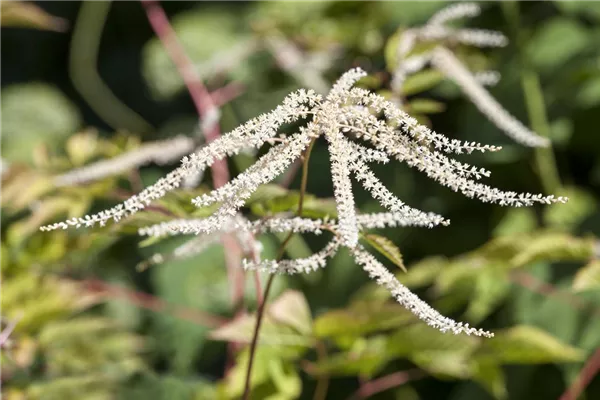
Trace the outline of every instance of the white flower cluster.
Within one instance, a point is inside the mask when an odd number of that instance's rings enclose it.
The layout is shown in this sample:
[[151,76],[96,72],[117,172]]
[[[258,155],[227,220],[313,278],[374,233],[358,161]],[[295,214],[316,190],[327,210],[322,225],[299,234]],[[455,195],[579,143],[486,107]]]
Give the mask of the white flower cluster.
[[371,278],[375,279],[378,284],[388,289],[397,301],[419,318],[431,326],[443,332],[449,331],[455,334],[463,333],[470,335],[493,337],[493,333],[471,327],[467,324],[459,323],[447,317],[445,317],[431,307],[398,281],[393,274],[388,271],[376,258],[364,250],[363,246],[359,246],[353,250],[353,255],[357,263],[361,265]]
[[211,142],[197,152],[183,158],[181,166],[160,179],[153,185],[148,187],[139,194],[112,208],[83,218],[76,218],[43,227],[42,230],[66,229],[70,227],[78,228],[82,226],[90,227],[96,224],[103,226],[111,219],[117,222],[123,218],[142,210],[153,201],[163,197],[169,192],[179,187],[184,179],[208,168],[216,161],[238,153],[246,147],[259,147],[269,140],[276,136],[279,127],[306,117],[312,108],[320,103],[321,97],[311,91],[301,90],[291,94],[274,110],[251,120],[220,138]]
[[[483,86],[493,86],[499,81],[500,77],[496,71],[486,71],[474,74],[465,67],[461,62],[445,45],[451,46],[456,43],[478,47],[504,47],[508,42],[507,38],[500,32],[479,29],[453,28],[448,27],[444,24],[460,18],[477,16],[480,12],[479,6],[474,3],[459,3],[445,8],[434,15],[424,26],[409,29],[403,33],[398,46],[397,53],[399,61],[393,74],[391,85],[392,90],[397,96],[396,103],[401,104],[403,82],[411,75],[420,71],[430,64],[459,86],[472,103],[493,123],[515,141],[526,146],[535,147],[544,147],[550,144],[549,140],[534,133],[504,109]],[[424,42],[439,43],[433,49],[423,52],[418,52],[411,54],[417,44]]]
[[152,162],[162,165],[170,163],[178,160],[185,155],[193,151],[195,144],[194,140],[182,135],[167,140],[163,140],[145,144],[134,150],[110,159],[100,161],[68,172],[54,178],[55,186],[71,186],[79,184],[86,183],[107,177],[116,175]]
[[[366,73],[359,69],[352,69],[339,79],[325,99],[309,91],[300,91],[291,95],[275,110],[251,121],[205,146],[198,152],[183,159],[182,166],[121,205],[102,213],[58,223],[41,228],[47,230],[84,225],[89,226],[132,214],[178,186],[183,178],[247,147],[258,148],[267,143],[273,146],[250,167],[222,187],[192,200],[197,207],[204,207],[217,203],[221,206],[210,217],[193,219],[178,219],[139,229],[139,235],[162,236],[181,234],[194,234],[208,239],[192,242],[178,251],[178,255],[194,254],[221,235],[235,233],[240,241],[253,242],[254,235],[266,232],[287,232],[320,234],[324,231],[333,232],[333,238],[323,250],[304,259],[278,261],[254,259],[243,263],[245,268],[273,272],[297,273],[314,271],[325,266],[327,259],[335,254],[340,247],[347,247],[370,276],[389,289],[399,302],[429,324],[443,331],[490,336],[490,334],[458,323],[440,315],[402,285],[358,243],[360,232],[365,229],[401,226],[432,226],[449,224],[442,216],[409,207],[388,190],[367,165],[373,162],[385,163],[393,158],[421,171],[444,186],[480,200],[504,205],[527,206],[537,203],[565,202],[566,198],[506,192],[481,184],[477,180],[489,176],[489,172],[449,158],[444,153],[464,153],[496,151],[497,147],[449,139],[424,126],[381,96],[352,86]],[[252,222],[240,216],[239,211],[259,186],[271,181],[302,155],[311,142],[324,136],[330,153],[332,179],[337,210],[337,220],[323,220],[277,215]],[[388,211],[383,213],[361,214],[356,210],[352,188],[352,176]],[[310,115],[313,119],[295,133],[274,142],[279,126]]]
[[503,130],[506,134],[517,142],[530,147],[544,147],[550,144],[548,139],[537,135],[506,111],[483,87],[477,78],[456,58],[452,52],[443,47],[439,47],[434,50],[432,60],[432,64],[439,70],[456,83],[472,102],[490,121]]

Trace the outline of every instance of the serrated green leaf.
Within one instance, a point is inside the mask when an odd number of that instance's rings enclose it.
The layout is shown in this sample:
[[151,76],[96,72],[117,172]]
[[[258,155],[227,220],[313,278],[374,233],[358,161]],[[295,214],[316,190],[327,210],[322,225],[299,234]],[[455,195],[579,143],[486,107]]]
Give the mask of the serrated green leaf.
[[584,358],[581,351],[568,345],[558,340],[544,331],[531,326],[522,325],[502,331],[495,332],[495,337],[488,340],[484,340],[481,346],[475,353],[475,357],[480,357],[485,360],[494,360],[497,362],[509,364],[528,364],[574,362],[580,361]]
[[361,236],[368,243],[376,250],[383,255],[401,269],[405,272],[407,271],[403,261],[401,252],[391,240],[385,237],[379,235],[373,234],[366,234]]
[[573,288],[575,291],[598,290],[600,289],[600,260],[596,259],[590,262],[586,265],[578,270],[575,276],[573,283]]

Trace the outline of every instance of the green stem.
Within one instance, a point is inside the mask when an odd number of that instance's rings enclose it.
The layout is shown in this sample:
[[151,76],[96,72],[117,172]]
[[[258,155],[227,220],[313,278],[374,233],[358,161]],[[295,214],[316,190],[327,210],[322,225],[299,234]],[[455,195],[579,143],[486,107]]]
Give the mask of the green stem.
[[153,130],[152,126],[115,96],[109,87],[104,83],[97,70],[98,55],[102,33],[111,5],[110,1],[103,2],[83,2],[74,26],[69,55],[69,73],[75,88],[98,116],[113,128],[126,128],[136,132],[149,132]]
[[[549,138],[550,130],[545,107],[543,94],[537,73],[527,67],[523,67],[521,74],[521,79],[526,105],[527,111],[532,129],[540,135]],[[554,193],[561,188],[560,178],[553,149],[550,147],[540,147],[535,149],[535,159],[537,172],[540,178],[543,188],[546,193]]]
[[[329,386],[330,377],[329,374],[323,373],[325,374],[320,375],[317,384],[316,388],[314,393],[313,400],[324,400],[326,399]],[[316,347],[318,358],[320,362],[325,362],[328,356],[327,351],[326,345],[321,341],[317,339],[316,342]]]
[[[511,1],[502,4],[506,18],[511,25],[515,42],[521,65],[521,81],[529,120],[532,129],[541,136],[546,137],[550,137],[550,127],[548,121],[544,99],[539,77],[521,51],[523,47],[523,41],[519,27],[520,16],[518,3]],[[536,169],[538,174],[545,193],[555,193],[562,187],[554,153],[551,147],[541,148],[534,149]]]
[[[265,289],[262,302],[259,305],[257,311],[257,319],[252,339],[250,350],[248,366],[246,375],[244,392],[243,396],[243,400],[248,400],[250,395],[250,386],[253,363],[255,357],[259,333],[265,312],[267,300],[274,280],[275,274],[271,274],[268,279]],[[314,137],[305,152],[303,163],[300,195],[298,205],[297,215],[301,216],[303,212],[303,206],[307,183],[308,175],[308,162],[316,140]],[[293,233],[291,232],[282,243],[280,247],[277,259],[279,262],[285,253],[285,249],[292,237]]]

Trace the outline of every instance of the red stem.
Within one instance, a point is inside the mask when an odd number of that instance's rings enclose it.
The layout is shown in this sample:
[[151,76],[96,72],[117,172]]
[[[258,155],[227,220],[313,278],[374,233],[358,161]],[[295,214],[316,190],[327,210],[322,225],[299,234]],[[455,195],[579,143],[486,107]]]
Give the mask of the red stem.
[[[209,126],[204,127],[203,132],[207,143],[220,138],[219,120],[213,117],[218,110],[212,97],[204,85],[191,60],[186,53],[160,4],[153,0],[141,0],[146,11],[148,19],[155,33],[163,45],[179,72],[191,97],[200,118],[209,122]],[[239,247],[235,240],[225,238],[224,243],[226,264],[230,281],[233,285],[232,294],[232,300],[234,307],[243,299],[244,284],[243,273],[239,268]],[[211,166],[213,181],[215,188],[225,185],[229,181],[230,176],[226,160],[217,160]]]
[[583,392],[600,370],[600,348],[598,348],[588,360],[571,386],[562,395],[559,400],[577,400]]
[[[169,22],[166,14],[158,2],[151,0],[141,0],[146,11],[148,19],[154,31],[166,50],[179,72],[188,90],[199,115],[202,118],[211,118],[211,114],[218,111],[211,96],[194,67],[192,60],[188,57],[183,47],[177,38],[176,34]],[[229,173],[226,160],[217,160],[211,167],[215,187],[219,187],[225,184],[229,181]],[[203,132],[208,143],[220,137],[220,131],[218,123],[214,122]]]
[[136,291],[110,284],[98,279],[87,279],[79,283],[88,291],[101,296],[107,299],[123,299],[139,307],[156,312],[170,312],[178,318],[190,321],[205,326],[213,328],[219,327],[228,321],[224,318],[213,315],[194,309],[172,305],[159,298],[146,293]]
[[400,386],[412,380],[420,378],[424,376],[423,372],[419,370],[414,370],[410,371],[401,371],[394,373],[363,383],[359,389],[348,399],[353,400],[365,399],[376,394],[392,388]]

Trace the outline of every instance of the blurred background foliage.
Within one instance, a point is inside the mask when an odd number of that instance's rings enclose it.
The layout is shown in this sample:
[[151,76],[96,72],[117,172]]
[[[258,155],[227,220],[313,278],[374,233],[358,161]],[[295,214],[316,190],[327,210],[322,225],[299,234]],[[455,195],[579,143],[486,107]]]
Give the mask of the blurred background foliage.
[[[504,49],[467,54],[473,68],[497,68],[503,79],[490,91],[511,113],[554,141],[552,152],[527,149],[510,142],[450,83],[430,71],[411,78],[404,84],[407,110],[449,137],[504,146],[501,152],[476,157],[477,164],[492,170],[491,184],[511,191],[564,193],[572,199],[567,205],[532,209],[506,209],[476,202],[442,188],[400,164],[375,169],[384,183],[409,204],[450,217],[452,225],[431,230],[389,229],[383,232],[390,269],[403,262],[409,273],[398,270],[398,278],[443,312],[496,332],[494,340],[440,334],[418,322],[370,281],[342,251],[323,270],[309,276],[278,277],[261,336],[254,374],[253,399],[329,398],[424,399],[555,399],[581,377],[582,365],[600,346],[600,265],[596,238],[600,233],[600,136],[596,134],[600,101],[600,2],[562,2],[482,3],[483,13],[465,24],[505,32],[512,42]],[[38,232],[39,225],[101,209],[159,178],[170,167],[149,166],[90,184],[59,188],[51,184],[53,175],[134,149],[144,142],[180,135],[198,136],[198,118],[180,75],[150,27],[140,2],[2,2],[2,390],[7,399],[188,399],[239,398],[248,356],[243,344],[250,340],[256,298],[251,278],[247,277],[243,315],[232,302],[222,246],[213,246],[196,258],[170,261],[140,271],[137,267],[155,253],[166,253],[181,241],[140,242],[134,228],[166,217],[147,210],[123,224],[85,231]],[[445,2],[170,2],[162,4],[190,58],[210,90],[241,84],[241,93],[222,107],[221,126],[224,132],[278,104],[288,91],[307,86],[321,92],[346,69],[359,65],[371,74],[362,84],[388,94],[394,42],[404,29],[424,23]],[[311,157],[307,210],[318,215],[329,212],[332,192],[326,150],[318,144]],[[298,176],[289,188],[270,186],[252,199],[247,210],[257,216],[297,208]],[[322,239],[297,236],[287,248],[288,257],[302,257],[323,246]],[[159,203],[171,215],[189,215],[192,193],[182,192]],[[245,169],[257,155],[247,152],[228,161],[233,172]],[[274,258],[281,236],[263,236],[264,257]],[[600,377],[590,381],[582,398],[600,398]],[[357,191],[357,202],[364,212],[379,208],[375,201]],[[208,175],[195,194],[212,186]],[[373,235],[368,243],[383,243]]]

